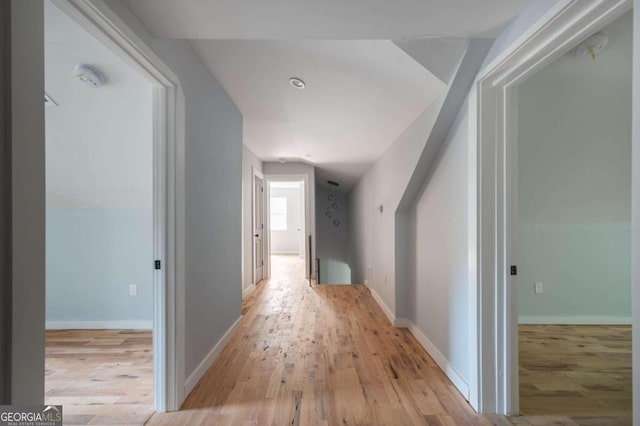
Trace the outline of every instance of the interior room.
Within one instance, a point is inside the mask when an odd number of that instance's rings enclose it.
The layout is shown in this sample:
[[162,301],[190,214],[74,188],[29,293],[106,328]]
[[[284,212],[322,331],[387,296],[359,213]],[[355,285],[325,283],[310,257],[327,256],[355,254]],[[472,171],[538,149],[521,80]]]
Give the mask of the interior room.
[[45,404],[64,404],[65,422],[76,424],[119,423],[143,423],[153,412],[152,348],[153,295],[152,127],[152,86],[127,63],[91,35],[53,3],[45,1],[46,218],[46,309]]
[[520,382],[520,410],[522,415],[617,416],[630,424],[632,407],[631,370],[631,106],[633,18],[630,11],[538,72],[518,88],[518,230],[517,237]]
[[[298,180],[270,180],[269,185],[269,251],[271,264],[286,263],[290,267],[304,271],[306,251],[305,210],[305,202],[304,181]],[[276,266],[271,274],[276,276],[280,268]]]

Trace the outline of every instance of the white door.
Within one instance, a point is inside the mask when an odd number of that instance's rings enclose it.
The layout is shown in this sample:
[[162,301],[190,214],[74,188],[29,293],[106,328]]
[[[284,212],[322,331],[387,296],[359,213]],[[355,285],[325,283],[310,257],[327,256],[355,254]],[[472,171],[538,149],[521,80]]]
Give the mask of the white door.
[[263,234],[264,228],[264,185],[262,177],[254,174],[253,201],[253,236],[254,240],[253,247],[253,267],[254,271],[253,276],[253,283],[255,284],[264,278],[263,272],[264,262]]

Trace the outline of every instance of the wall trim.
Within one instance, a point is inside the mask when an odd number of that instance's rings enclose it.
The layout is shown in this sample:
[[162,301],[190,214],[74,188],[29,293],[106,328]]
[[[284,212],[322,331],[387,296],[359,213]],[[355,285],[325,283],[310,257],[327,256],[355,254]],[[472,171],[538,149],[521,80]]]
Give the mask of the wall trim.
[[229,328],[225,333],[189,376],[185,382],[184,387],[184,395],[188,396],[225,347],[231,338],[239,327],[242,317],[241,315]]
[[46,321],[46,330],[61,330],[84,329],[113,329],[136,330],[152,330],[153,328],[151,319],[148,321]]
[[395,326],[396,319],[395,316],[391,310],[377,292],[373,289],[369,287],[367,287],[369,290],[372,296],[384,313],[392,325]]
[[632,316],[518,316],[518,324],[563,325],[632,325]]
[[242,299],[243,299],[253,292],[257,287],[256,284],[251,284],[249,287],[245,288],[242,289]]
[[457,371],[449,361],[420,329],[409,319],[399,319],[396,321],[406,325],[396,327],[407,328],[425,350],[450,380],[457,389],[468,402],[469,398],[469,386],[467,382]]

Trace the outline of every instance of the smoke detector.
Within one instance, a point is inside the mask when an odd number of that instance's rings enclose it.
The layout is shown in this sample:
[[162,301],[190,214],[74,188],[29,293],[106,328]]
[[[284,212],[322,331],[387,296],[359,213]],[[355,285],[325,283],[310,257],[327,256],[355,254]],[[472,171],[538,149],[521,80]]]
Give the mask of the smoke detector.
[[608,36],[604,32],[600,32],[591,36],[584,41],[575,49],[575,53],[576,57],[581,58],[587,58],[595,60],[598,54],[604,50],[608,43]]
[[297,89],[303,89],[306,87],[306,83],[301,79],[297,77],[292,77],[289,79],[290,85]]
[[91,87],[95,88],[99,88],[105,84],[105,80],[101,73],[95,69],[91,67],[84,65],[77,65],[74,70],[73,75],[81,81]]

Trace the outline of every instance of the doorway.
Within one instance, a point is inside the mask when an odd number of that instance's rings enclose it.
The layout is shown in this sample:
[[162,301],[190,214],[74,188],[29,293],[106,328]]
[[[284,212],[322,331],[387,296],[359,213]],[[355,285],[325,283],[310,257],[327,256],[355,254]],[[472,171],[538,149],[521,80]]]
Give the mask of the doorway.
[[107,423],[126,418],[142,424],[153,412],[153,342],[154,292],[153,131],[153,85],[111,50],[96,39],[53,3],[48,1],[44,3],[45,21],[46,267],[45,404],[64,405],[66,421],[77,423]]
[[268,249],[270,276],[274,278],[285,276],[293,277],[304,280],[308,248],[306,234],[306,195],[304,179],[269,179],[268,184],[267,198],[268,212]]
[[253,243],[253,284],[256,284],[265,278],[264,258],[265,254],[264,238],[265,206],[264,178],[261,173],[254,169],[253,180],[253,219],[252,224],[254,242]]
[[[596,0],[592,2],[572,2],[556,5],[524,35],[513,43],[504,53],[487,65],[478,79],[478,91],[472,94],[472,104],[478,108],[478,144],[473,147],[478,179],[470,197],[477,209],[477,223],[472,227],[470,237],[478,252],[474,254],[477,261],[477,270],[470,271],[477,282],[477,297],[473,304],[477,318],[472,315],[472,328],[477,331],[477,340],[473,336],[472,343],[477,349],[472,365],[478,377],[477,386],[472,386],[470,401],[481,410],[512,415],[519,413],[518,358],[518,308],[519,267],[516,254],[518,214],[517,146],[518,86],[543,68],[630,10],[633,3],[626,0],[614,1]],[[632,218],[632,239],[637,237],[633,230],[638,219],[635,211]],[[632,183],[631,190],[635,194],[639,188]]]
[[[45,5],[57,8],[99,43],[100,47],[105,47],[133,69],[152,87],[151,120],[152,131],[151,170],[152,193],[151,197],[152,211],[152,261],[144,267],[152,271],[152,315],[151,326],[153,362],[152,369],[152,409],[158,411],[177,410],[184,397],[184,309],[184,248],[182,244],[184,236],[184,193],[180,184],[184,179],[184,170],[179,154],[184,148],[184,111],[183,94],[176,76],[111,10],[107,5],[67,0],[48,0]],[[129,293],[136,293],[137,287],[130,286],[136,282],[125,285]],[[118,76],[111,80],[106,77],[106,83],[118,84]],[[55,96],[49,94],[49,99],[45,96],[45,102],[56,101]],[[108,259],[103,259],[102,267],[109,266]],[[83,63],[94,67],[99,64]],[[138,169],[133,175],[143,173]]]
[[517,250],[518,266],[517,284],[518,288],[519,389],[521,415],[618,416],[630,423],[632,407],[631,363],[631,165],[633,15],[628,13],[587,37],[580,44],[535,73],[518,86],[517,181],[517,224],[512,253]]

